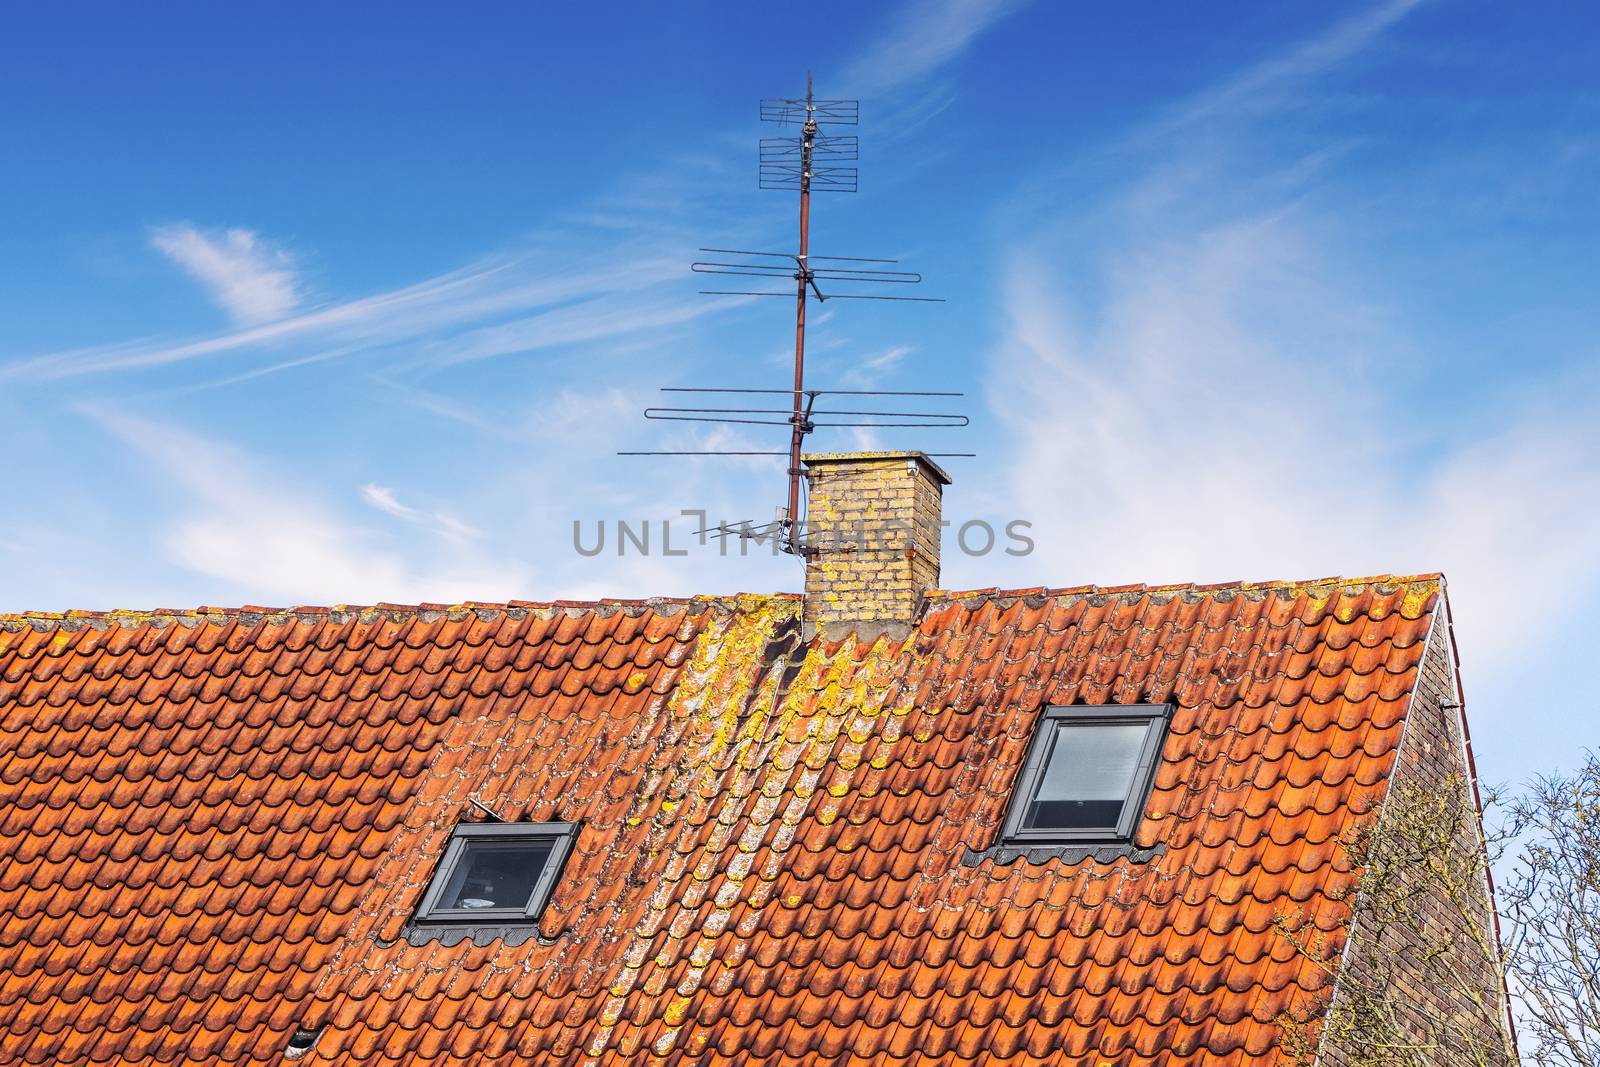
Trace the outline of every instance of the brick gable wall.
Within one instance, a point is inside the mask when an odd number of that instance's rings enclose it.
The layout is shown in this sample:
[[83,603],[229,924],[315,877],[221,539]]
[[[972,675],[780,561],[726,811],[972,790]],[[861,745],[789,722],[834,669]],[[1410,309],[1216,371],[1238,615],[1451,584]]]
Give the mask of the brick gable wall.
[[[1488,882],[1469,863],[1468,892],[1460,905],[1451,900],[1443,880],[1410,867],[1400,878],[1410,921],[1382,922],[1370,900],[1358,900],[1332,1011],[1337,1012],[1359,983],[1388,991],[1388,1005],[1406,1043],[1415,1047],[1386,1056],[1328,1032],[1317,1061],[1320,1067],[1360,1067],[1409,1064],[1430,1067],[1510,1066],[1517,1063],[1511,1047],[1499,966],[1480,947],[1482,937],[1497,938]],[[1435,620],[1385,802],[1382,835],[1392,832],[1391,820],[1419,815],[1404,798],[1424,792],[1442,804],[1460,805],[1461,819],[1455,838],[1462,857],[1482,852],[1475,789],[1467,757],[1453,665],[1453,638],[1443,611]],[[1471,992],[1443,978],[1445,969],[1482,979]],[[1453,963],[1429,962],[1428,955],[1443,950]]]

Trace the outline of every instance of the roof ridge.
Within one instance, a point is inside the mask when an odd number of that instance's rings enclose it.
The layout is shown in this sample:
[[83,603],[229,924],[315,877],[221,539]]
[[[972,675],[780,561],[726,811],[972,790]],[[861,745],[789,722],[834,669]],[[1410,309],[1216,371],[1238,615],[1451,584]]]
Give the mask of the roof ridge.
[[[116,609],[108,611],[69,610],[61,612],[29,611],[0,614],[0,625],[103,621],[139,624],[149,621],[220,621],[248,616],[265,618],[350,617],[381,615],[393,618],[472,611],[550,611],[705,606],[739,608],[753,601],[799,601],[803,594],[787,592],[740,594],[704,594],[684,597],[600,598],[591,600],[505,601],[464,601],[452,604],[426,602],[403,604],[382,602],[369,605],[340,604],[273,607],[246,605],[228,608],[201,605],[194,608]],[[1013,588],[988,587],[963,590],[929,590],[927,600],[1014,599],[1042,596],[1091,596],[1196,592],[1347,589],[1386,584],[1406,584],[1444,581],[1442,572],[1410,575],[1376,575],[1357,578],[1329,577],[1300,580],[1237,581],[1214,583],[1129,584],[1116,586],[1027,587]]]
[[800,600],[800,593],[736,594],[703,594],[685,597],[659,596],[643,598],[600,598],[592,600],[504,601],[463,601],[451,604],[426,602],[407,604],[381,602],[374,604],[298,605],[287,607],[244,605],[233,607],[200,606],[193,608],[117,609],[107,611],[69,610],[60,612],[28,611],[10,613],[0,612],[0,625],[99,621],[133,623],[161,620],[182,621],[218,621],[246,617],[274,618],[337,617],[381,615],[393,618],[478,611],[548,611],[707,606],[737,608],[748,605],[751,601]]
[[929,600],[1006,599],[1045,596],[1051,597],[1075,595],[1088,596],[1187,592],[1212,593],[1231,591],[1267,591],[1283,589],[1307,590],[1314,589],[1324,590],[1362,588],[1367,586],[1443,582],[1444,576],[1440,571],[1408,575],[1383,574],[1352,578],[1337,576],[1302,580],[1272,579],[1261,581],[1238,580],[1214,583],[1177,583],[1150,585],[1137,583],[1113,586],[1085,585],[1066,587],[978,588],[966,590],[930,590],[925,595]]

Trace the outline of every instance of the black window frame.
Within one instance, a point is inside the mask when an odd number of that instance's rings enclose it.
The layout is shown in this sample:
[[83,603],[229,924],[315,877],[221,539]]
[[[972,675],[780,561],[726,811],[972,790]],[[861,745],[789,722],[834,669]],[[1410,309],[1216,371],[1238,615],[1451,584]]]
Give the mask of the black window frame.
[[[414,917],[414,922],[427,925],[481,926],[513,926],[536,925],[547,904],[575,841],[579,828],[578,823],[463,823],[455,828]],[[523,908],[442,908],[439,901],[471,844],[479,841],[549,843],[551,848],[549,856],[536,882],[527,906]]]
[[[1148,802],[1173,709],[1172,704],[1131,704],[1127,705],[1060,705],[1047,707],[1041,715],[1014,787],[1001,834],[1001,844],[1022,846],[1043,844],[1130,843]],[[1056,742],[1075,725],[1111,725],[1144,724],[1147,729],[1116,827],[1083,828],[1023,828],[1028,809],[1033,803]]]

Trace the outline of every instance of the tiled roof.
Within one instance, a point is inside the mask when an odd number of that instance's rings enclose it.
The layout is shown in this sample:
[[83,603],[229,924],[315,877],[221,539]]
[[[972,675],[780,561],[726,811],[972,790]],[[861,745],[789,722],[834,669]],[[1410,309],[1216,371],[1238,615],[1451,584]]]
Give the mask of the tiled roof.
[[[1339,836],[1370,809],[1386,781],[1441,587],[1436,576],[1351,582],[934,594],[904,645],[801,642],[796,598],[0,617],[0,1060],[9,1063],[278,1063],[297,1028],[319,1032],[307,1061],[484,1064],[1268,1064],[1280,1011],[1325,981],[1271,928],[1274,914],[1298,909],[1337,939],[1350,877]],[[1134,855],[988,855],[1039,709],[1069,701],[1177,704]],[[537,937],[427,940],[406,929],[453,825],[477,818],[474,799],[513,819],[584,822]]]

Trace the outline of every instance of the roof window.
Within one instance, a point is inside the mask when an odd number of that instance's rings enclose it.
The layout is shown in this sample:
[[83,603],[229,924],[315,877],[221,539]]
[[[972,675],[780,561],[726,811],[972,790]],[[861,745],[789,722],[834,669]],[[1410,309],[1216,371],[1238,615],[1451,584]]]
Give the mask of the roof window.
[[536,923],[545,906],[577,833],[577,823],[508,823],[459,824],[453,834],[417,914],[416,922],[464,925],[530,925]]
[[1022,845],[1044,843],[1109,842],[1130,841],[1145,808],[1171,705],[1050,706],[1043,714],[1029,748],[1005,822],[1003,843]]

